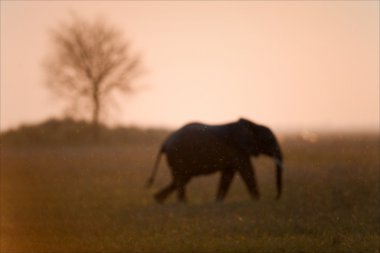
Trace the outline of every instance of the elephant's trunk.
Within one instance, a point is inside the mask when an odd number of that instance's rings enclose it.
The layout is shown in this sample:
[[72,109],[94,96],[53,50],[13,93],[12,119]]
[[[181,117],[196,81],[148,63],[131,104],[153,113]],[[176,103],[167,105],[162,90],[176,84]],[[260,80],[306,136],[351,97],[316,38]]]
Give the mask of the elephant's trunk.
[[275,158],[276,168],[276,181],[277,193],[277,197],[275,198],[279,199],[281,197],[282,191],[282,174],[283,168],[282,159]]

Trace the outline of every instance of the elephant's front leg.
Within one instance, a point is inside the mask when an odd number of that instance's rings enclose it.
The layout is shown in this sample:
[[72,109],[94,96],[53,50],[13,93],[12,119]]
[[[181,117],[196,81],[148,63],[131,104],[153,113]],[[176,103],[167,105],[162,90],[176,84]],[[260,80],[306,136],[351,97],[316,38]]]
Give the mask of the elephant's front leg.
[[260,196],[257,185],[256,180],[254,168],[251,164],[249,160],[238,165],[238,170],[241,176],[247,187],[249,192],[252,197],[258,199]]
[[222,172],[219,185],[217,194],[216,199],[216,201],[222,201],[225,197],[230,186],[232,181],[235,174],[235,171],[231,169],[225,169],[227,170],[222,170]]

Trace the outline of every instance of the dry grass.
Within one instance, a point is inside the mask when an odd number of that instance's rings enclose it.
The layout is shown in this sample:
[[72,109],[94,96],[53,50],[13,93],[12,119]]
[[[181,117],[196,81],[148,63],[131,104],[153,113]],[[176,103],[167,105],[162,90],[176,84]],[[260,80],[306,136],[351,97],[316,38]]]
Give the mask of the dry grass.
[[188,187],[189,205],[177,204],[174,195],[164,206],[153,203],[152,193],[169,182],[168,168],[163,163],[159,170],[159,175],[153,190],[145,190],[144,185],[149,175],[159,144],[126,146],[36,147],[20,148],[1,147],[1,252],[47,252],[51,253],[62,252],[380,252],[380,207],[379,136],[357,136],[338,137],[332,136],[322,138],[316,143],[310,143],[294,138],[287,138],[282,143],[285,154],[284,196],[280,201],[275,201],[274,169],[270,160],[263,158],[254,161],[262,197],[260,201],[252,201],[239,178],[234,181],[225,203],[216,205],[213,201],[219,175],[194,179]]

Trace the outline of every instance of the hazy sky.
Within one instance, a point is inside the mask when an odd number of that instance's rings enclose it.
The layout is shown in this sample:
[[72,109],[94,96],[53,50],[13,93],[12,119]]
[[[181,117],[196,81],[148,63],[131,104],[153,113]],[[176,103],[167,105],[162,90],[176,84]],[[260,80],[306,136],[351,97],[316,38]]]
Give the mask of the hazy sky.
[[309,2],[297,1],[205,2],[195,1],[175,2],[84,1],[80,2],[60,1],[1,1],[1,131],[25,123],[35,123],[53,116],[62,116],[62,105],[43,86],[44,73],[41,65],[50,50],[48,31],[70,16],[70,10],[89,18],[102,16],[125,33],[125,37],[132,41],[134,49],[142,54],[147,74],[140,82],[140,91],[133,95],[121,98],[118,111],[114,111],[109,117],[109,123],[176,127],[193,120],[215,123],[232,121],[242,116],[280,130],[341,130],[379,129],[379,1],[337,1]]

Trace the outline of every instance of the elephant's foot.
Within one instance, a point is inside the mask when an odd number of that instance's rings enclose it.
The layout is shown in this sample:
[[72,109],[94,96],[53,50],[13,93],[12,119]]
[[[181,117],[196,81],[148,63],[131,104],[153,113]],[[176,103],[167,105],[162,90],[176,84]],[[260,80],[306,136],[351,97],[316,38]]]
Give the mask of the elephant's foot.
[[154,200],[155,199],[157,203],[162,204],[163,204],[166,198],[166,196],[162,196],[164,195],[157,193],[159,194],[155,194],[154,196]]
[[185,198],[178,198],[178,202],[182,204],[186,204],[187,203],[187,199]]
[[260,198],[260,193],[257,191],[256,191],[252,193],[252,198],[256,200],[259,200]]

